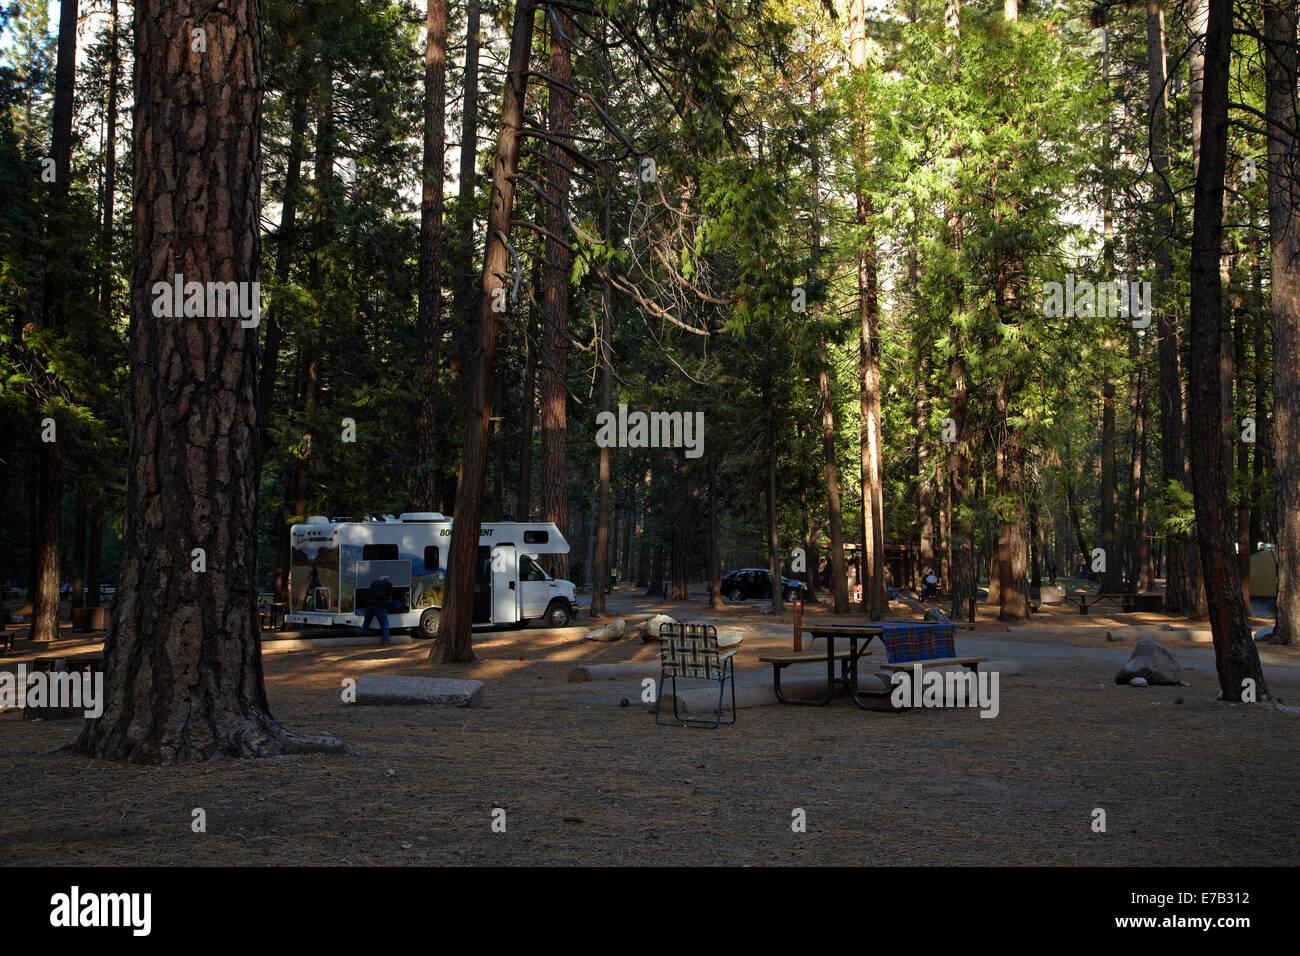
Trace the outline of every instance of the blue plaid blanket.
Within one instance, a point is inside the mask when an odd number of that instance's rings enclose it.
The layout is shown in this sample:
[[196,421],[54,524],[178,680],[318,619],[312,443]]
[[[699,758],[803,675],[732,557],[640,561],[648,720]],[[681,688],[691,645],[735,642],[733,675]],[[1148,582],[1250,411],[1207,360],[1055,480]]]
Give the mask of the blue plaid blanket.
[[887,650],[889,663],[906,663],[952,657],[956,656],[954,645],[954,627],[951,623],[945,624],[929,622],[881,622],[874,625],[883,628],[881,638]]

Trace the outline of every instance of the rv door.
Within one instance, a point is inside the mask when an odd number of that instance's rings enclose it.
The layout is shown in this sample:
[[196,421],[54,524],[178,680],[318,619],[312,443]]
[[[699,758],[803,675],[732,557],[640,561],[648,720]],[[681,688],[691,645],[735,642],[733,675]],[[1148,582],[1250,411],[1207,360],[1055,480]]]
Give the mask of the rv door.
[[494,624],[515,624],[519,619],[518,607],[519,593],[516,581],[517,577],[517,568],[514,544],[500,544],[492,547],[492,597],[493,607],[492,620]]

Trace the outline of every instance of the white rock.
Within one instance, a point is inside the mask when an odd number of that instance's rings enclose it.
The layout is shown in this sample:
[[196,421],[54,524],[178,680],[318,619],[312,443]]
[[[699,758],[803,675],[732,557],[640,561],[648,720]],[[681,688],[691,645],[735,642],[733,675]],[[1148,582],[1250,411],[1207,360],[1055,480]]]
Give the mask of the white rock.
[[678,622],[668,615],[658,614],[649,619],[641,628],[641,636],[644,643],[651,643],[659,641],[660,637],[660,627],[664,624],[674,624]]
[[626,630],[626,622],[622,619],[616,619],[601,627],[593,630],[584,635],[584,640],[604,642],[613,642],[622,638]]

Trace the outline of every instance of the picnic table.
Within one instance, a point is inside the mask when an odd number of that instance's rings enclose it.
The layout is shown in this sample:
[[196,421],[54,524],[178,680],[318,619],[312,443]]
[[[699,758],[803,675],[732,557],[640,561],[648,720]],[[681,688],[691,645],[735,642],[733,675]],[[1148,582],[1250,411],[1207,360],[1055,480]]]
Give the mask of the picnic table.
[[[823,706],[832,700],[837,685],[846,686],[858,708],[873,709],[864,703],[864,698],[877,700],[890,697],[892,688],[888,686],[882,691],[860,691],[857,685],[859,659],[870,654],[869,645],[873,638],[880,638],[887,652],[887,661],[879,666],[882,672],[908,670],[916,666],[927,667],[957,665],[975,670],[985,658],[956,657],[953,643],[954,625],[950,623],[918,622],[878,622],[863,624],[800,625],[799,631],[826,642],[826,654],[815,651],[760,657],[761,661],[773,663],[775,696],[783,703]],[[827,690],[822,697],[815,699],[791,699],[783,694],[780,684],[781,671],[792,664],[818,661],[823,659],[827,661]],[[848,640],[849,648],[841,650],[834,645],[837,639]],[[841,661],[841,676],[835,677],[835,663]]]
[[268,603],[264,602],[259,605],[259,613],[261,630],[283,630],[288,607],[287,603],[277,602]]
[[[802,625],[799,632],[810,634],[814,640],[823,639],[827,642],[825,654],[818,650],[760,657],[760,661],[773,664],[774,690],[779,702],[788,704],[824,706],[832,700],[837,685],[845,686],[857,698],[858,658],[869,653],[867,649],[871,639],[883,634],[880,625],[829,624],[825,625]],[[824,659],[827,663],[827,687],[824,695],[816,699],[788,698],[781,689],[781,674],[785,667],[793,664],[815,662]],[[834,643],[837,638],[848,640],[849,648],[838,652]],[[841,662],[841,676],[836,678],[836,660]],[[861,639],[862,649],[857,648]]]

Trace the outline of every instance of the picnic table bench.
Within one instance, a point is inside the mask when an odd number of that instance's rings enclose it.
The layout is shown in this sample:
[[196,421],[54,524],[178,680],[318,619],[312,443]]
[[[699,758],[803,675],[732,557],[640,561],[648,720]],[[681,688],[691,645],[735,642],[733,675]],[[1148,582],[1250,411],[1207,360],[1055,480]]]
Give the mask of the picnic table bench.
[[[865,643],[860,651],[855,648],[836,649],[832,640],[824,654],[821,650],[800,651],[759,657],[760,662],[773,664],[774,690],[779,701],[792,704],[821,706],[830,701],[837,684],[856,689],[851,682],[856,660],[871,653]],[[786,698],[781,686],[781,676],[785,668],[792,665],[806,663],[818,663],[826,660],[828,667],[828,692],[823,698],[815,699]],[[834,676],[834,661],[840,661],[840,678]],[[864,635],[869,641],[870,635]]]
[[[37,658],[33,661],[31,673],[44,672],[48,679],[59,673],[91,674],[103,671],[103,660],[101,655],[91,657],[51,657]],[[40,707],[24,706],[22,714],[24,720],[39,719],[48,720],[69,718],[77,715],[69,706],[46,706]]]
[[1131,613],[1134,609],[1134,595],[1126,593],[1102,593],[1087,592],[1076,595],[1067,595],[1066,602],[1073,604],[1078,604],[1080,615],[1087,615],[1089,606],[1106,605],[1117,608],[1123,613]]

